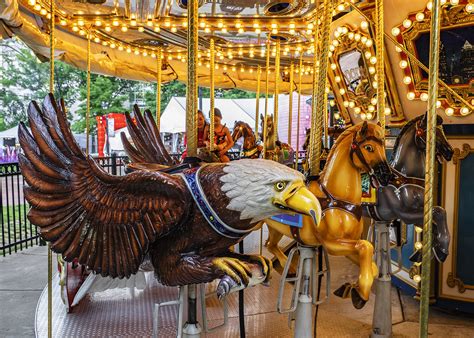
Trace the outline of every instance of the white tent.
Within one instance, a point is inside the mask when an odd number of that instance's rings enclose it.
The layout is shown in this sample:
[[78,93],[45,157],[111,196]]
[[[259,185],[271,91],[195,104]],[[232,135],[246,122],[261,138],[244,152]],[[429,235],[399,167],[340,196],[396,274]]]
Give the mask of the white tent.
[[[235,121],[245,121],[254,129],[256,105],[256,99],[215,99],[215,107],[221,110],[223,117],[222,123],[231,129],[233,128]],[[173,97],[168,104],[161,117],[160,131],[167,133],[181,133],[185,132],[185,127],[186,123],[185,119],[186,113],[186,97]],[[209,117],[209,113],[210,99],[205,97],[202,101],[202,109],[206,117]],[[260,113],[264,115],[265,100],[261,97],[259,108]],[[268,104],[269,107],[268,112],[273,113],[273,99],[269,97]]]
[[0,139],[7,138],[13,138],[17,139],[18,137],[18,126],[16,126],[11,128],[0,132]]

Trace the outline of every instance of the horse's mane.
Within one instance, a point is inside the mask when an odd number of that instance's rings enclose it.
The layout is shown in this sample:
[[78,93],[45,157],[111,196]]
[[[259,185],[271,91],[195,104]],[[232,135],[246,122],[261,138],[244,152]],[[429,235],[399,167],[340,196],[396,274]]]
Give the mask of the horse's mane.
[[328,164],[331,160],[334,155],[335,150],[342,141],[344,139],[349,135],[353,135],[358,132],[358,129],[350,128],[348,128],[341,133],[331,148],[327,157],[325,166],[324,167],[320,174],[321,177],[325,175],[326,169]]
[[411,127],[417,122],[423,118],[425,116],[422,114],[417,117],[410,120],[404,125],[400,131],[399,135],[398,135],[394,144],[394,145],[390,161],[391,162],[393,161],[396,153],[398,149],[401,138],[408,130]]

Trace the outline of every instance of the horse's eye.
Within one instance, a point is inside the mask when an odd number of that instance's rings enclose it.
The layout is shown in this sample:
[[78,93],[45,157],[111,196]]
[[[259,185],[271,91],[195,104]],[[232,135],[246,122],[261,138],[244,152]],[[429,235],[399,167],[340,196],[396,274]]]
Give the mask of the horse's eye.
[[282,192],[285,188],[287,183],[283,181],[282,181],[275,183],[275,189],[280,192],[281,190]]
[[364,146],[364,150],[365,149],[369,152],[373,152],[374,150],[372,146],[373,145],[368,144]]

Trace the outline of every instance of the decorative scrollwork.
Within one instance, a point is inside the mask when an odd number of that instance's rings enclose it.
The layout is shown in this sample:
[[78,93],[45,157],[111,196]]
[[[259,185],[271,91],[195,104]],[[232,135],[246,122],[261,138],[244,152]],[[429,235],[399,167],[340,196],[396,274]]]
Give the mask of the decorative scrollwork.
[[473,149],[469,146],[471,145],[465,143],[462,147],[462,150],[458,148],[455,148],[454,151],[453,158],[452,160],[454,165],[458,165],[460,161],[464,159],[471,153]]
[[449,287],[453,288],[457,286],[458,288],[459,293],[463,293],[467,290],[466,289],[462,280],[458,278],[455,277],[453,272],[449,272],[447,278],[446,282]]

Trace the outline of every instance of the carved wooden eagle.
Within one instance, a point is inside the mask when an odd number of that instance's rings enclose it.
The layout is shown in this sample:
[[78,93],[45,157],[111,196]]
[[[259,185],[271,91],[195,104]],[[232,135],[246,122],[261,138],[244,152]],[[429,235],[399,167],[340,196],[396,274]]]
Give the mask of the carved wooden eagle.
[[265,274],[269,272],[269,262],[261,256],[238,255],[227,250],[255,228],[258,221],[283,212],[296,212],[320,217],[320,205],[314,196],[306,189],[303,175],[289,168],[267,160],[244,160],[227,163],[192,166],[178,174],[169,174],[164,172],[136,171],[125,176],[113,176],[108,174],[90,157],[85,156],[76,142],[68,126],[64,106],[55,102],[51,93],[45,99],[41,107],[33,100],[28,109],[31,134],[22,122],[19,128],[19,136],[24,155],[20,155],[20,167],[28,186],[24,186],[24,194],[31,207],[28,216],[31,223],[39,227],[42,238],[51,243],[52,250],[63,255],[66,262],[75,259],[96,273],[106,276],[124,278],[136,273],[145,256],[149,253],[157,278],[164,284],[173,286],[209,282],[215,279],[231,280],[238,284],[247,284],[251,273],[247,263],[259,261]]

